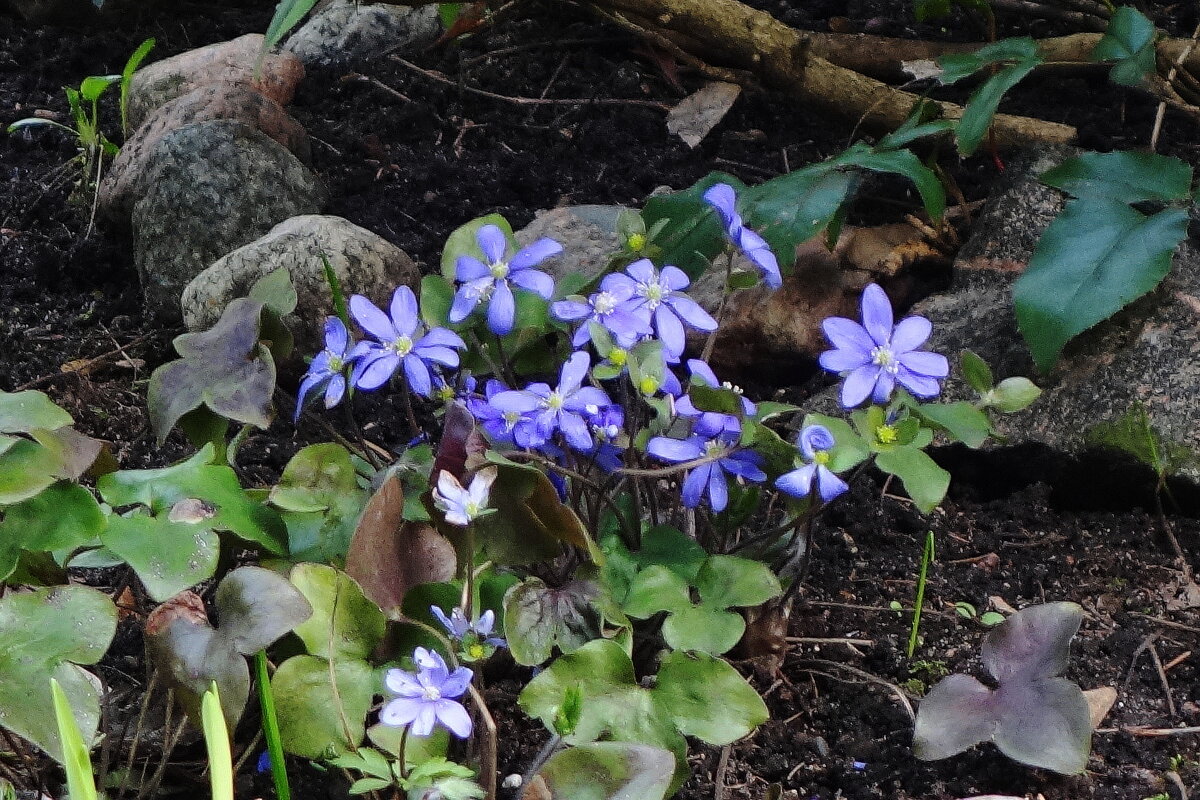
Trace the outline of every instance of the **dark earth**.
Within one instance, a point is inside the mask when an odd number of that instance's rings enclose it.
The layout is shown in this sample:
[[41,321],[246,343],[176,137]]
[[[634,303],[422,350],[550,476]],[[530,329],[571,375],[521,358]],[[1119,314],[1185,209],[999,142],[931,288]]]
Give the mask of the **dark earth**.
[[[722,757],[721,748],[693,747],[693,773],[680,798],[772,798],[772,784],[794,798],[960,798],[990,792],[1050,800],[1184,798],[1200,789],[1200,612],[1168,608],[1178,574],[1155,506],[1152,476],[1099,453],[1080,462],[1029,448],[982,458],[951,450],[936,454],[955,476],[943,508],[924,518],[869,473],[821,520],[807,583],[791,619],[791,637],[864,639],[860,645],[793,642],[780,672],[743,664],[768,699],[773,719]],[[384,58],[376,62],[309,72],[290,111],[314,137],[314,167],[331,190],[327,212],[348,218],[397,244],[427,268],[437,263],[446,234],[471,217],[498,211],[517,229],[541,209],[564,203],[639,204],[659,185],[683,188],[715,168],[754,183],[838,152],[851,142],[853,123],[812,113],[785,97],[762,92],[745,94],[722,124],[694,151],[667,133],[660,110],[632,105],[516,105],[449,89]],[[117,231],[89,227],[89,207],[72,200],[71,144],[55,133],[0,137],[0,389],[40,388],[71,412],[80,430],[109,442],[122,468],[158,467],[189,452],[181,437],[159,448],[149,431],[145,411],[146,380],[156,366],[171,358],[172,330],[143,315],[130,244]],[[1087,611],[1067,675],[1086,689],[1113,686],[1122,693],[1096,735],[1087,774],[1068,778],[1011,763],[989,744],[943,762],[921,763],[911,754],[911,722],[890,685],[918,693],[947,671],[981,672],[977,654],[985,628],[954,609],[962,601],[978,610],[1073,599]],[[676,87],[635,40],[567,4],[528,2],[508,10],[493,28],[413,59],[466,85],[513,97],[680,99],[703,80],[683,69]],[[142,38],[157,37],[153,59],[267,28],[271,3],[217,0],[93,22],[80,29],[31,26],[0,13],[0,127],[40,109],[65,114],[62,89],[87,75],[116,73]],[[1147,142],[1156,104],[1143,96],[1111,87],[1100,76],[1041,81],[1015,91],[1003,110],[1076,124],[1089,148],[1132,149]],[[907,2],[753,2],[796,27],[826,30],[832,25],[896,36],[977,40],[981,26],[961,11],[940,24],[916,24]],[[489,668],[489,697],[501,728],[501,775],[523,772],[547,735],[517,710],[514,697],[529,673],[500,661]],[[245,444],[239,463],[247,484],[269,484],[296,449],[329,435],[307,416],[296,429],[285,398],[278,423]],[[136,691],[144,683],[137,615],[150,609],[144,597],[99,670],[107,682]],[[851,222],[893,222],[916,205],[905,185],[879,180],[853,206]],[[1200,504],[1195,491],[1178,485],[1166,519],[1193,563],[1200,544]],[[909,629],[911,606],[925,534],[932,529],[937,543],[915,661],[904,653]],[[401,408],[387,397],[371,397],[361,410],[372,437],[388,448],[402,444]],[[1168,112],[1159,151],[1198,163],[1200,147],[1193,122]],[[987,155],[952,165],[951,173],[969,201],[982,198],[1000,166]],[[295,763],[293,780],[299,798],[346,797],[343,776]],[[1188,37],[1198,21],[1194,4],[1141,4],[1163,30]],[[178,750],[163,785],[195,792],[200,750]],[[999,35],[1053,35],[1069,32],[1058,23],[1000,14]],[[408,101],[346,76],[353,70],[404,93]],[[797,395],[812,367],[771,388]],[[238,788],[246,798],[271,792],[260,776]],[[240,729],[243,748],[252,738],[253,717]]]

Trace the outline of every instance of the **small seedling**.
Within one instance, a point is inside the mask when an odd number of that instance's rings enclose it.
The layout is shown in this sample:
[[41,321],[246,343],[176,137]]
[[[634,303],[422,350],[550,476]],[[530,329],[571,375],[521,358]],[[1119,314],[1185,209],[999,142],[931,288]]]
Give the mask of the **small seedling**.
[[907,656],[911,659],[915,651],[918,642],[920,621],[923,606],[928,567],[934,556],[934,544],[933,531],[928,531],[922,557],[917,587],[917,592],[907,651]]

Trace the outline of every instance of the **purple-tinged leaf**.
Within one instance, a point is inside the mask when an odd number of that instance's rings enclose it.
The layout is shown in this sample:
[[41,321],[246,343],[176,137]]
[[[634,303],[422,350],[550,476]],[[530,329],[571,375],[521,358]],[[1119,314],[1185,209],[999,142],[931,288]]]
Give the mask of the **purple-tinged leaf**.
[[989,673],[1001,684],[1014,679],[1028,681],[1056,676],[1066,669],[1070,641],[1078,630],[1082,621],[1082,609],[1076,604],[1068,602],[1056,602],[1029,607],[1013,615],[989,632],[982,647],[982,660]]
[[1074,683],[1064,678],[1047,678],[1026,683],[1016,682],[1004,684],[993,694],[999,715],[994,737],[995,743],[1004,754],[1013,759],[1032,766],[1048,769],[1064,774],[1078,774],[1085,769],[1090,749],[1092,729],[1088,704],[1080,688]]
[[935,685],[921,701],[914,734],[913,748],[918,758],[925,760],[938,760],[955,755],[992,738],[997,724],[992,691],[974,678],[966,675],[951,675]]

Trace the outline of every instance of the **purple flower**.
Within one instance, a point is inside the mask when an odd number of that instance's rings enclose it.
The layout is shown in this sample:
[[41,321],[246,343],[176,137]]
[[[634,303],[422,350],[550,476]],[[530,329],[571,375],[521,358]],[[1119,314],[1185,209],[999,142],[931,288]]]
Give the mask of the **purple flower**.
[[766,241],[757,233],[745,227],[742,219],[736,210],[736,195],[733,188],[727,184],[719,183],[710,187],[703,195],[703,199],[716,209],[722,220],[726,234],[736,247],[762,272],[765,283],[771,288],[778,288],[783,284],[777,260]]
[[586,452],[605,472],[612,473],[621,466],[624,449],[623,443],[624,415],[623,409],[618,405],[612,405],[600,408],[587,407],[588,423],[594,439],[594,447]]
[[454,607],[448,617],[438,606],[431,606],[430,611],[446,630],[452,639],[462,644],[465,656],[470,660],[477,660],[487,657],[497,648],[507,646],[503,638],[492,636],[495,623],[495,613],[490,609],[483,612],[476,621],[470,622],[460,607]]
[[632,307],[628,304],[633,296],[633,286],[615,285],[607,287],[602,283],[601,289],[585,300],[581,297],[565,299],[551,304],[551,314],[556,320],[568,322],[583,322],[576,331],[572,339],[573,347],[582,347],[589,340],[589,323],[594,322],[606,329],[614,336],[618,345],[623,348],[631,348],[643,334],[648,334],[651,330],[649,315],[645,310]]
[[456,334],[439,326],[427,331],[420,319],[416,297],[408,286],[400,286],[393,294],[389,314],[385,314],[363,295],[353,295],[349,302],[350,312],[357,323],[377,341],[360,342],[351,353],[359,361],[351,379],[358,389],[371,390],[383,385],[402,365],[409,389],[428,398],[434,389],[429,364],[455,368],[459,363],[458,349],[465,349],[465,342]]
[[483,398],[473,394],[466,399],[466,406],[483,429],[490,440],[497,445],[515,445],[514,430],[519,424],[532,425],[529,415],[514,411],[504,412],[494,407],[490,402],[494,397],[507,389],[499,380],[489,379],[485,385]]
[[497,476],[497,468],[493,466],[485,468],[477,472],[472,479],[468,488],[464,488],[456,477],[446,470],[441,470],[439,474],[437,484],[432,493],[435,506],[444,513],[446,522],[459,526],[467,526],[474,520],[489,513],[493,510],[487,507],[490,489]]
[[325,339],[325,348],[314,357],[299,387],[294,419],[298,420],[307,395],[322,384],[327,382],[324,399],[326,408],[331,408],[341,401],[346,389],[345,367],[352,362],[350,336],[345,326],[339,318],[331,316],[326,319],[324,327]]
[[841,404],[847,408],[857,407],[869,397],[877,404],[887,403],[897,382],[917,397],[931,398],[940,392],[939,380],[945,378],[950,370],[947,359],[940,354],[917,349],[928,339],[932,327],[930,321],[920,316],[909,316],[893,327],[893,313],[887,294],[876,284],[871,284],[863,291],[861,303],[862,325],[844,317],[828,317],[822,324],[823,331],[835,349],[823,352],[819,359],[822,368],[845,376],[841,392]]
[[668,360],[677,361],[683,353],[686,343],[684,325],[706,332],[714,331],[718,326],[717,321],[681,290],[687,288],[690,282],[686,274],[676,267],[667,265],[659,273],[650,260],[643,258],[626,267],[625,273],[610,274],[603,279],[601,288],[615,294],[618,289],[630,295],[626,305],[630,310],[644,312],[652,320],[654,332],[663,343]]
[[460,323],[482,302],[488,301],[487,319],[489,330],[498,335],[506,335],[512,331],[515,318],[515,301],[510,282],[547,300],[552,296],[554,289],[553,279],[545,273],[532,268],[545,260],[561,252],[562,245],[550,238],[542,238],[517,252],[511,259],[506,261],[507,240],[502,230],[494,225],[486,224],[477,231],[476,241],[487,263],[468,255],[459,256],[456,263],[456,278],[460,283],[449,313],[449,322]]
[[419,669],[415,674],[398,669],[388,670],[385,680],[386,688],[400,696],[386,703],[380,713],[380,722],[394,726],[411,725],[410,734],[417,736],[428,736],[439,721],[460,739],[470,736],[472,729],[471,719],[463,705],[455,700],[465,693],[473,677],[472,670],[460,666],[451,673],[442,657],[437,653],[418,646],[412,658]]
[[646,452],[662,460],[674,463],[683,463],[707,457],[715,458],[691,469],[684,480],[682,490],[683,504],[689,508],[695,508],[706,493],[712,509],[717,512],[724,510],[728,501],[728,473],[742,480],[760,482],[766,479],[766,474],[758,467],[762,457],[751,450],[732,450],[737,444],[738,436],[724,434],[714,437],[694,434],[684,441],[665,437],[654,437],[647,443]]
[[513,412],[531,415],[532,425],[514,427],[514,433],[517,445],[534,448],[543,446],[556,430],[560,430],[571,447],[580,451],[591,451],[593,441],[583,414],[588,413],[588,407],[598,408],[611,405],[610,397],[601,389],[582,385],[590,365],[590,357],[586,352],[580,351],[573,354],[562,367],[558,387],[552,389],[547,383],[532,383],[525,390],[500,392],[489,400],[492,407],[503,413]]
[[797,443],[806,462],[804,466],[780,476],[776,481],[776,487],[788,494],[797,497],[805,497],[809,495],[815,480],[818,492],[823,502],[829,502],[849,489],[848,485],[828,468],[832,450],[836,443],[830,431],[823,426],[814,424],[805,427],[799,434]]

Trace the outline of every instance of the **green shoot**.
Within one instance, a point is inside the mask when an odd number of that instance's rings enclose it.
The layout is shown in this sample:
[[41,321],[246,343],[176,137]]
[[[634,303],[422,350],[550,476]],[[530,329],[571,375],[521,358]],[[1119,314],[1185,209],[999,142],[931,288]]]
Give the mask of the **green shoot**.
[[120,78],[120,95],[119,102],[123,136],[127,138],[129,134],[128,111],[128,97],[130,85],[134,74],[156,43],[155,38],[149,38],[142,42],[126,62]]
[[255,69],[255,76],[259,77],[262,63],[267,53],[282,41],[285,36],[301,21],[316,4],[316,0],[280,0],[264,37],[263,47]]
[[50,678],[54,709],[63,755],[63,762],[67,775],[68,790],[72,800],[97,800],[97,795],[88,748],[83,741],[82,734],[76,721],[65,693],[56,679]]
[[259,650],[254,657],[254,663],[259,696],[263,719],[263,730],[270,761],[272,776],[278,800],[290,800],[290,789],[273,695],[267,669],[267,660],[265,651]]
[[917,587],[917,591],[907,651],[908,658],[912,658],[916,648],[918,640],[920,620],[922,611],[926,584],[928,567],[934,556],[934,540],[933,531],[928,531],[921,562]]
[[202,698],[201,707],[201,716],[209,762],[209,766],[212,800],[234,800],[234,780],[232,758],[228,731],[220,702],[218,689],[215,680]]

